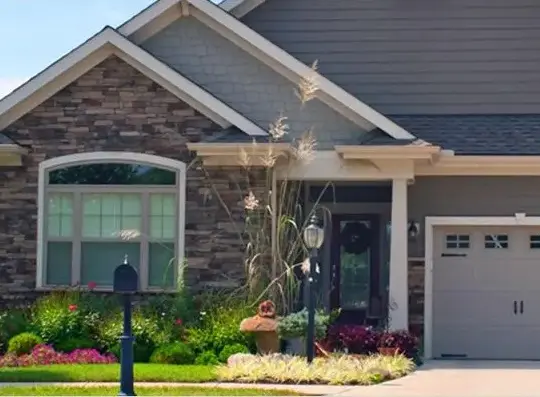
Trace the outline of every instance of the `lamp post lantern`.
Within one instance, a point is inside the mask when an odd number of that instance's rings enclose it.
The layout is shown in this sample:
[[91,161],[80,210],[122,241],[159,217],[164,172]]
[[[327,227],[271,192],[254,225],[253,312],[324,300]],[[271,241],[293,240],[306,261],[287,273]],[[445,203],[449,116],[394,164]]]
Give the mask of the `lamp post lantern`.
[[310,220],[309,225],[304,229],[303,236],[304,242],[310,253],[310,264],[308,276],[308,324],[306,342],[306,348],[307,362],[312,363],[314,356],[315,330],[315,299],[316,299],[313,280],[319,272],[317,266],[318,249],[322,246],[324,239],[324,230],[318,223],[317,216],[313,215]]

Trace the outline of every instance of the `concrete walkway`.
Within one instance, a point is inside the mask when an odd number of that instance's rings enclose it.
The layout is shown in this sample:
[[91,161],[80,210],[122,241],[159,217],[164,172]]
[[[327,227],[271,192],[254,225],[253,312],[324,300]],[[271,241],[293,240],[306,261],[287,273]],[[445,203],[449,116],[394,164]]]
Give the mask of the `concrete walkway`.
[[409,376],[375,386],[361,387],[353,387],[346,391],[333,394],[334,396],[347,397],[468,397],[527,397],[540,396],[540,362],[490,361],[430,361]]

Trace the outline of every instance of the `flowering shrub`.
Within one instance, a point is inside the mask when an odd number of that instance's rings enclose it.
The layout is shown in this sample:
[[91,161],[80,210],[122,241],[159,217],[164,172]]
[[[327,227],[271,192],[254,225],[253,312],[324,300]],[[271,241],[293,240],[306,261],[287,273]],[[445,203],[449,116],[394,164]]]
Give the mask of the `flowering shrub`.
[[36,345],[30,354],[26,354],[21,356],[17,356],[13,354],[7,354],[0,358],[0,367],[17,367],[43,365],[62,364],[108,364],[117,363],[117,358],[109,354],[103,355],[96,350],[92,349],[79,349],[67,354],[65,353],[56,352],[51,346],[45,345]]
[[378,347],[382,347],[393,348],[398,348],[400,353],[404,355],[409,358],[415,358],[418,353],[418,338],[409,332],[405,330],[398,330],[400,331],[385,332],[380,335]]
[[325,345],[329,347],[332,350],[347,351],[348,353],[359,354],[365,354],[376,353],[379,342],[379,335],[381,334],[371,327],[367,327],[362,325],[333,325],[328,331]]

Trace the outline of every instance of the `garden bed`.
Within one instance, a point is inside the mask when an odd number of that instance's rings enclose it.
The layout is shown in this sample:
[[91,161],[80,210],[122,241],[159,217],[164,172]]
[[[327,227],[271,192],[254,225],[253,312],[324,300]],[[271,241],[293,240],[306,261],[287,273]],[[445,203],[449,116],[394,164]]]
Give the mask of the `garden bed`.
[[412,372],[415,368],[413,361],[401,355],[390,356],[374,355],[361,357],[348,355],[333,355],[327,358],[316,358],[310,366],[304,357],[300,357],[277,354],[269,356],[248,356],[240,357],[232,362],[227,366],[221,366],[216,369],[217,378],[221,381],[251,383],[307,384],[350,385],[370,385],[404,376]]

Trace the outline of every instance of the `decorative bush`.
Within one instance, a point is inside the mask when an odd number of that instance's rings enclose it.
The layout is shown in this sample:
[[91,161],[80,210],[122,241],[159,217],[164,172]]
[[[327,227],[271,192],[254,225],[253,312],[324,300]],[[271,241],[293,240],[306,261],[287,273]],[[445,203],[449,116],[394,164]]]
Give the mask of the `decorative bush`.
[[27,311],[22,309],[18,309],[2,312],[0,314],[0,353],[4,352],[7,348],[7,345],[10,339],[14,336],[29,330],[30,328],[29,320]]
[[186,329],[186,341],[197,355],[209,350],[214,352],[216,356],[228,345],[239,344],[246,346],[252,351],[255,351],[255,346],[254,339],[252,335],[241,332],[239,326],[243,319],[252,315],[253,309],[252,304],[247,299],[237,298],[232,299],[221,296],[206,296],[208,306],[202,308],[200,315],[200,320],[198,326]]
[[185,344],[181,342],[177,342],[161,346],[156,349],[152,354],[150,358],[150,363],[169,364],[193,364],[195,356],[191,348]]
[[34,347],[43,343],[43,340],[39,336],[29,332],[25,332],[11,338],[8,343],[8,347],[7,352],[18,356],[30,353]]
[[91,349],[97,347],[97,343],[93,340],[88,337],[79,337],[77,338],[73,338],[62,340],[54,345],[54,348],[58,351],[68,353],[78,349]]
[[220,381],[231,381],[252,383],[257,382],[263,383],[296,384],[308,383],[319,384],[347,385],[352,384],[367,385],[379,383],[385,380],[398,378],[411,372],[415,367],[414,363],[402,355],[392,356],[383,356],[377,355],[358,358],[348,355],[332,356],[328,358],[316,358],[310,366],[303,357],[290,356],[277,354],[276,355],[256,356],[247,357],[217,368],[217,374]]
[[108,364],[117,362],[116,358],[110,354],[104,355],[100,354],[97,350],[91,349],[78,349],[68,354],[57,352],[50,346],[46,345],[36,345],[29,354],[25,354],[21,356],[17,356],[14,354],[7,354],[0,358],[0,367],[34,366],[39,365],[66,364]]
[[38,300],[33,308],[32,315],[32,324],[36,331],[46,343],[56,344],[69,339],[85,337],[87,338],[94,334],[100,324],[100,313],[83,310],[83,302],[82,295],[76,291],[69,291],[67,292],[55,292],[45,296]]
[[416,358],[418,355],[418,338],[409,332],[405,330],[398,330],[400,331],[385,332],[380,335],[378,347],[382,347],[395,348],[399,349],[399,352],[409,358]]
[[[300,337],[304,337],[307,333],[308,315],[308,310],[305,308],[298,312],[290,314],[279,321],[278,326],[278,332],[281,337],[287,339]],[[329,319],[329,315],[324,314],[322,311],[317,311],[315,315],[315,334],[317,338],[323,338],[327,329]]]
[[206,351],[197,356],[195,360],[195,364],[198,365],[214,365],[219,364],[219,362],[218,358],[214,352],[215,351]]
[[[158,343],[159,329],[155,318],[147,317],[140,311],[135,311],[133,315],[132,331],[135,338],[134,349],[134,358],[136,362],[148,362],[153,351]],[[100,345],[103,349],[112,353],[120,358],[120,344],[119,339],[122,333],[123,324],[121,315],[119,314],[105,319],[99,331],[98,337]]]
[[229,357],[235,354],[242,353],[250,353],[250,351],[245,345],[237,344],[232,344],[234,345],[230,345],[223,348],[219,355],[219,361],[225,363],[226,363]]
[[325,346],[327,346],[332,350],[344,351],[355,354],[367,354],[376,353],[379,343],[380,333],[371,327],[367,327],[362,325],[334,325],[329,328],[326,340]]

